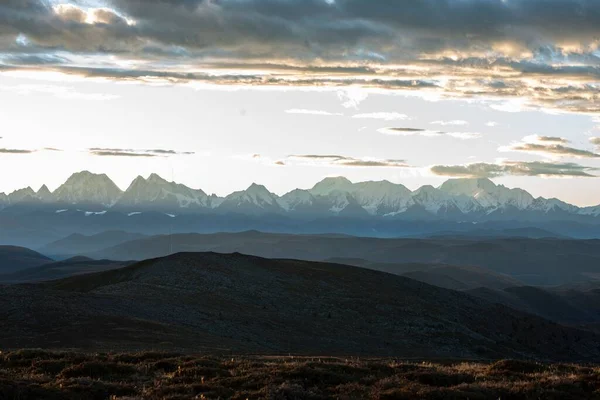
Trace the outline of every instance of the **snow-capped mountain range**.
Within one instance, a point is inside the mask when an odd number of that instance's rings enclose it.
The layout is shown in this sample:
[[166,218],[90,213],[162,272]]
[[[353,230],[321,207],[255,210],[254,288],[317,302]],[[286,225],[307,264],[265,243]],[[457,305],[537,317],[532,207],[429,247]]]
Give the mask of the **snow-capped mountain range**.
[[121,211],[132,215],[150,211],[157,211],[174,215],[194,213],[231,213],[251,215],[286,215],[291,217],[312,218],[335,216],[358,217],[362,218],[445,219],[460,221],[474,221],[523,218],[538,219],[568,220],[575,218],[580,221],[600,221],[600,206],[580,208],[555,199],[535,198],[525,190],[497,185],[489,179],[450,179],[439,187],[425,186],[413,191],[402,185],[387,181],[354,183],[343,177],[326,178],[308,190],[296,189],[280,197],[261,185],[253,184],[245,190],[237,191],[223,198],[173,182],[169,182],[154,173],[147,178],[138,176],[124,192],[105,174],[95,174],[84,171],[74,174],[52,193],[44,184],[37,192],[29,187],[8,194],[0,193],[0,209],[7,209],[19,205],[34,207],[56,208],[56,213],[73,208],[99,215],[109,211]]

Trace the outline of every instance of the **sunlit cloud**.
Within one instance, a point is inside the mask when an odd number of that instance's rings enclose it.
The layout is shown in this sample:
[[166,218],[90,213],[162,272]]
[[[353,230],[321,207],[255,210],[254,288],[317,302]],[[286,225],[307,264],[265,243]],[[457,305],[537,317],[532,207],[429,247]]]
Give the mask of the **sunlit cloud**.
[[35,152],[35,150],[19,149],[0,148],[0,154],[30,154]]
[[356,108],[367,99],[370,90],[385,90],[400,93],[410,91],[425,98],[478,100],[496,110],[514,112],[533,109],[594,114],[600,112],[598,56],[600,28],[600,7],[596,0],[580,0],[575,8],[570,0],[556,0],[550,8],[546,2],[529,0],[445,2],[441,3],[400,1],[391,3],[378,0],[367,2],[290,1],[278,2],[264,0],[180,1],[175,2],[114,0],[107,2],[80,2],[29,0],[3,3],[0,24],[0,71],[59,72],[64,74],[152,84],[172,84],[303,87],[318,90],[326,87],[336,90],[343,107]]
[[535,135],[526,137],[520,142],[515,142],[508,146],[503,146],[499,148],[499,151],[506,152],[517,152],[532,153],[552,158],[558,157],[577,158],[600,158],[600,154],[584,149],[579,149],[564,145],[570,142],[567,139],[558,137],[538,136]]

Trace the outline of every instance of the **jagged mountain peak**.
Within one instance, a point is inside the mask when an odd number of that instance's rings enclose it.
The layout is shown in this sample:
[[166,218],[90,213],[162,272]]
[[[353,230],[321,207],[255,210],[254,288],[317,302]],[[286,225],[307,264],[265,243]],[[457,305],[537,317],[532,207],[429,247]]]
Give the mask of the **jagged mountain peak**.
[[25,194],[29,194],[34,195],[35,193],[31,186],[29,186],[24,188],[15,190],[9,194],[9,196],[12,195]]
[[64,184],[59,187],[54,193],[54,195],[57,201],[75,204],[97,204],[109,207],[115,204],[122,194],[121,189],[105,174],[97,174],[86,171],[81,171],[71,175]]
[[260,184],[254,183],[252,183],[246,190],[246,192],[251,193],[260,193],[267,194],[265,193],[272,194],[266,187],[266,186]]
[[51,192],[47,186],[48,185],[43,184],[40,188],[37,193],[38,195],[40,194],[51,193]]
[[105,173],[98,174],[85,170],[78,172],[74,173],[67,179],[66,184],[72,184],[91,180],[100,181],[108,181],[113,182]]
[[97,174],[87,171],[73,173],[53,194],[44,184],[36,193],[30,186],[7,195],[0,194],[0,208],[10,207],[19,202],[26,202],[30,205],[56,202],[66,209],[62,203],[94,206],[87,210],[99,211],[97,205],[103,205],[102,211],[115,206],[118,210],[131,212],[154,211],[176,214],[184,212],[208,212],[216,208],[220,212],[231,212],[261,215],[268,213],[317,217],[340,215],[387,217],[420,215],[425,217],[440,216],[458,218],[462,221],[478,221],[487,218],[515,218],[526,217],[543,218],[541,213],[549,218],[565,218],[570,215],[584,218],[588,215],[600,217],[600,206],[580,208],[556,199],[534,198],[525,190],[497,184],[486,178],[462,179],[450,179],[437,188],[431,185],[425,185],[412,192],[403,185],[385,180],[354,183],[344,177],[328,177],[315,184],[311,190],[296,189],[280,197],[261,184],[253,183],[244,190],[237,191],[222,199],[216,195],[208,196],[205,192],[174,182],[169,182],[153,172],[146,178],[139,176],[135,178],[124,193],[104,174]]
[[425,194],[441,194],[441,190],[431,185],[423,185],[413,192],[414,197],[415,196]]
[[238,191],[231,194],[226,197],[219,206],[220,211],[244,211],[251,214],[276,213],[283,211],[283,208],[279,205],[278,196],[272,193],[263,185],[252,183],[246,190]]
[[156,173],[151,173],[153,174],[150,174],[147,180],[147,182],[157,184],[164,184],[169,183],[169,182]]
[[520,209],[524,209],[528,207],[533,203],[534,199],[529,193],[521,189],[510,189],[503,185],[497,185],[488,178],[467,178],[465,179],[451,179],[447,181],[440,186],[440,190],[452,196],[466,196],[474,198],[483,207],[489,209],[497,208],[514,207]]
[[49,202],[53,200],[54,198],[53,194],[51,192],[48,187],[45,184],[40,187],[41,188],[37,191],[36,196],[37,198],[44,202]]
[[134,180],[120,199],[117,205],[121,208],[130,209],[149,209],[156,208],[162,211],[176,211],[180,209],[214,208],[213,201],[204,191],[200,190],[192,189],[182,184],[167,181],[154,172],[146,179],[139,176]]

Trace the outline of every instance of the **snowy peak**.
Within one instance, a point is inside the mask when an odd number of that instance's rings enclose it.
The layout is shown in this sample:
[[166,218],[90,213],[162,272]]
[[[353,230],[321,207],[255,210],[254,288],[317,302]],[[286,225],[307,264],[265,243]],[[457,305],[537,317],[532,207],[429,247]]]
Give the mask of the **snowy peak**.
[[245,193],[248,195],[258,197],[262,197],[266,199],[268,198],[268,199],[276,197],[276,195],[275,195],[268,191],[268,190],[265,186],[254,183],[253,183],[246,189]]
[[453,195],[468,195],[473,196],[481,191],[494,192],[497,187],[492,181],[486,178],[476,178],[474,179],[450,179],[442,184],[439,189],[444,192]]
[[313,188],[309,190],[312,195],[319,196],[325,196],[335,191],[347,192],[351,192],[353,188],[353,183],[344,177],[328,177],[316,184]]
[[[564,202],[556,198],[546,199],[542,197],[539,197],[532,202],[530,209],[543,212],[544,213],[559,212],[576,213],[586,215],[586,214],[581,212],[582,210],[577,207]],[[600,209],[600,206],[596,207]]]
[[287,193],[278,199],[278,203],[284,210],[288,211],[297,211],[303,208],[307,210],[316,203],[316,199],[308,190],[296,189],[288,193]]
[[124,208],[136,208],[145,209],[154,207],[158,210],[165,211],[175,211],[178,209],[187,209],[210,208],[211,199],[201,190],[192,189],[184,185],[173,182],[169,182],[156,174],[151,174],[148,179],[138,176],[130,185],[118,202],[117,206]]
[[136,177],[124,193],[105,175],[83,171],[73,175],[53,193],[44,184],[37,192],[29,187],[12,192],[8,195],[0,193],[0,209],[7,209],[19,203],[26,203],[28,207],[55,205],[59,211],[69,209],[71,204],[76,204],[78,209],[88,212],[107,212],[111,209],[133,215],[148,211],[156,211],[174,215],[185,213],[237,213],[255,216],[273,214],[306,218],[323,218],[334,216],[361,218],[370,216],[376,218],[440,218],[471,222],[504,219],[588,220],[592,218],[600,218],[600,206],[580,208],[556,199],[534,198],[525,190],[497,185],[489,179],[450,179],[437,188],[427,185],[412,192],[403,185],[385,181],[370,181],[355,183],[343,177],[331,177],[323,179],[308,190],[296,189],[280,197],[268,190],[265,186],[253,183],[245,190],[235,192],[224,198],[213,195],[208,196],[204,191],[166,180],[156,174]]
[[515,207],[520,210],[524,210],[532,204],[534,199],[529,193],[521,189],[509,189],[502,185],[497,185],[487,178],[480,178],[476,179],[450,179],[440,186],[440,190],[450,195],[457,196],[466,196],[474,198],[483,208],[492,209],[498,208]]
[[246,190],[235,192],[226,197],[218,208],[222,211],[238,211],[247,212],[252,214],[261,213],[278,213],[283,211],[283,208],[279,205],[278,196],[268,191],[268,189],[264,186],[253,183]]
[[94,174],[88,171],[83,171],[74,174],[62,185],[54,192],[54,196],[58,202],[63,202],[73,204],[96,204],[108,207],[114,205],[121,196],[122,192],[110,178],[105,174]]
[[[577,212],[581,215],[585,215],[588,216],[599,217],[600,215],[600,205],[596,206],[594,206],[582,208]],[[1,204],[1,200],[0,198],[0,202]]]
[[463,194],[450,194],[440,189],[435,188],[430,185],[426,185],[412,193],[412,197],[415,203],[421,206],[427,211],[434,214],[463,213],[461,214],[479,213],[482,207],[473,197]]
[[422,206],[427,211],[432,213],[436,213],[443,207],[448,205],[450,198],[446,193],[441,190],[437,189],[430,185],[426,185],[421,187],[412,193],[412,198],[415,203]]
[[380,181],[378,182],[370,181],[366,182],[357,183],[353,185],[352,193],[357,202],[371,215],[387,215],[400,213],[404,211],[413,204],[411,196],[411,191],[401,184],[395,184],[388,181]]

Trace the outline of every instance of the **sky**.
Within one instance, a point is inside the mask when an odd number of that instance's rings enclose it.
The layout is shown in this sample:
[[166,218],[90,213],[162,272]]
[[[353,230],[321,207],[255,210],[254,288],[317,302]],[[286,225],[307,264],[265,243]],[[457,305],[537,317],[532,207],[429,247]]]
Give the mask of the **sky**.
[[0,10],[0,192],[45,184],[54,190],[74,172],[84,170],[107,174],[124,190],[136,176],[153,174],[223,196],[257,182],[279,195],[296,188],[308,188],[327,176],[347,176],[351,181],[388,180],[415,189],[423,185],[439,185],[449,178],[486,177],[510,187],[521,187],[536,196],[555,197],[582,206],[600,204],[600,22],[600,2],[591,0],[421,0],[406,2],[382,0],[94,0],[86,1],[2,0]]

